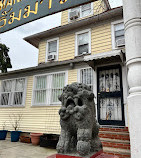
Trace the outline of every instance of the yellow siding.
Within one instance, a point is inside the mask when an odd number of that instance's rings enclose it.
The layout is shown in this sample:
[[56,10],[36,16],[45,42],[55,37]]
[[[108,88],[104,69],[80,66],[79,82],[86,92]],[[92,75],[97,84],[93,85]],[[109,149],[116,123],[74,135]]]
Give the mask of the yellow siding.
[[20,114],[22,114],[22,121],[21,121],[19,130],[23,131],[24,132],[35,132],[48,133],[52,133],[59,134],[60,132],[59,116],[58,111],[60,107],[61,106],[57,106],[35,107],[31,107],[32,93],[33,79],[32,75],[31,77],[28,77],[27,92],[26,99],[26,103],[24,108],[0,108],[0,129],[2,129],[2,125],[6,120],[6,129],[9,130],[13,130],[12,126],[11,128],[10,118],[9,116],[13,114],[16,116]]
[[[89,16],[91,16],[96,15],[101,13],[105,11],[106,9],[105,5],[103,1],[104,0],[97,0],[99,1],[95,1],[93,4],[93,14]],[[61,25],[65,25],[69,23],[68,14],[69,11],[67,10],[62,12]],[[79,20],[84,19],[82,18],[78,18],[80,19],[76,19]],[[87,17],[89,17],[88,15]],[[84,18],[86,18],[85,16]]]
[[39,50],[38,63],[41,63],[46,61],[45,57],[46,59],[46,43],[47,43],[45,39],[43,42],[42,40],[39,44]]
[[74,82],[77,82],[77,70],[75,69],[71,70],[69,70],[68,73],[68,84],[70,84]]
[[66,10],[62,12],[61,21],[61,25],[69,24],[68,23],[68,10]]
[[111,33],[111,26],[110,21],[109,23],[98,26],[92,28],[91,35],[91,50],[92,54],[95,54],[103,52],[111,51],[112,49]]
[[96,15],[97,15],[105,11],[107,10],[105,9],[107,9],[104,1],[103,0],[99,0],[94,2],[93,10],[93,14]]
[[60,37],[59,40],[59,61],[67,60],[72,59],[74,58],[75,52],[75,33],[71,33]]
[[[91,26],[91,53],[94,54],[100,53],[103,52],[111,51],[112,49],[111,32],[111,23],[109,22],[98,25]],[[75,32],[69,32],[71,33],[66,33],[61,35],[59,38],[59,61],[69,60],[70,59],[74,59],[75,55]],[[44,62],[45,62],[46,52],[46,41],[48,40],[45,40],[41,42],[39,48],[39,63]]]
[[[60,124],[59,120],[60,120],[58,112],[60,108],[60,105],[56,106],[36,107],[32,107],[32,96],[33,80],[33,76],[31,76],[26,79],[28,79],[27,84],[27,89],[26,98],[25,107],[21,108],[0,108],[0,129],[2,129],[2,125],[6,120],[6,129],[10,131],[13,130],[9,115],[12,119],[13,117],[13,113],[16,117],[17,116],[20,114],[22,115],[22,119],[21,121],[19,130],[23,131],[24,132],[32,132],[49,133],[60,134]],[[68,73],[68,84],[70,84],[77,81],[77,70],[75,69],[73,70],[69,70]]]

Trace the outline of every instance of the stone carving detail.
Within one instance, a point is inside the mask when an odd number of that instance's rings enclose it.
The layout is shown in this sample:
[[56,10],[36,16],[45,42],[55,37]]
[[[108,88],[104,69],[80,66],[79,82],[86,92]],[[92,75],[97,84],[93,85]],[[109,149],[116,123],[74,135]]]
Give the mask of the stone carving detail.
[[57,149],[58,153],[67,154],[73,154],[83,156],[87,156],[92,154],[102,149],[102,145],[98,136],[99,130],[99,126],[96,120],[95,116],[95,112],[94,95],[91,90],[87,85],[79,83],[73,83],[70,85],[66,85],[68,86],[64,87],[63,92],[59,98],[59,99],[62,103],[61,109],[59,110],[61,129],[61,134],[57,145]]

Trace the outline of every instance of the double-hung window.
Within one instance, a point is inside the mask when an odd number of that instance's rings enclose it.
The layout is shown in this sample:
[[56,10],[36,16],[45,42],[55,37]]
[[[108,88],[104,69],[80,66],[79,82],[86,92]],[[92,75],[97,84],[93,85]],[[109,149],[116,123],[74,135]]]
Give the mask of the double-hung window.
[[35,84],[36,82],[34,89],[34,103],[36,103],[39,104],[37,103],[44,104],[46,102],[46,98],[47,84],[47,76],[37,76],[36,79]]
[[90,3],[80,6],[81,13],[81,17],[85,17],[91,15],[92,13],[92,8],[93,10],[92,5],[92,3]]
[[92,68],[84,68],[79,70],[79,76],[78,74],[79,78],[79,82],[82,83],[86,84],[87,85],[91,88],[92,91],[93,89],[93,72]]
[[47,50],[46,51],[47,61],[54,60],[58,60],[58,51],[59,47],[58,49],[59,42],[59,38],[55,38],[55,39],[48,40],[47,43]]
[[125,42],[124,31],[124,23],[121,21],[120,23],[119,21],[117,22],[112,23],[112,38],[113,48],[117,48],[119,46],[124,46]]
[[76,44],[75,56],[77,56],[90,53],[91,51],[91,32],[89,28],[88,30],[86,30],[79,32],[76,33],[76,41],[75,46]]
[[34,82],[33,99],[33,105],[44,105],[57,104],[59,103],[58,96],[61,94],[66,83],[66,73],[64,72],[59,72],[61,73],[49,74],[39,76],[35,76]]
[[78,7],[73,8],[69,10],[69,21],[71,21],[70,15],[71,13],[76,11],[78,14],[78,18],[82,18],[93,14],[93,3],[89,3]]
[[6,80],[2,81],[1,89],[0,98],[0,106],[19,106],[24,105],[25,97],[25,86],[26,82],[25,78],[17,78],[19,79]]

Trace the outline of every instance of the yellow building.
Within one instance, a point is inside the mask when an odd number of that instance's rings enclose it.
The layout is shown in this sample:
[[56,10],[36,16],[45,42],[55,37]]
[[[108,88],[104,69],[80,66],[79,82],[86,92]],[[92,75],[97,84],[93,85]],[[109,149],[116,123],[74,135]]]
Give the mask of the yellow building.
[[[122,128],[121,133],[127,129],[128,125],[128,119],[127,112],[128,108],[126,99],[128,94],[128,90],[126,76],[125,56],[124,47],[124,35],[123,12],[122,7],[111,9],[108,0],[100,0],[75,8],[67,10],[62,12],[61,26],[23,38],[29,43],[39,49],[38,66],[20,70],[12,71],[5,74],[0,74],[1,85],[0,100],[0,128],[2,128],[2,124],[6,121],[8,131],[9,130],[13,130],[9,122],[9,116],[13,114],[17,116],[22,113],[22,119],[20,125],[20,130],[24,132],[38,132],[50,134],[60,134],[60,128],[58,111],[61,103],[58,100],[57,96],[61,93],[64,86],[73,82],[81,82],[90,86],[95,95],[96,110],[97,112],[96,116],[101,127],[101,130],[109,130],[114,127],[119,133]],[[123,155],[130,155],[128,150],[125,152],[123,147]],[[128,149],[129,141],[127,135],[127,149]]]

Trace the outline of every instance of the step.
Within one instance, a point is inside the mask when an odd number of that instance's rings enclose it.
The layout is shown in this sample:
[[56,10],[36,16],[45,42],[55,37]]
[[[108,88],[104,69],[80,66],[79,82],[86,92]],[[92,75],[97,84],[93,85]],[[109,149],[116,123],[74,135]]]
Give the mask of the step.
[[103,142],[113,142],[117,143],[130,144],[130,141],[128,140],[123,140],[115,139],[105,138],[101,138],[99,139]]
[[125,149],[130,150],[130,144],[119,143],[111,142],[102,142],[103,147],[109,147],[121,149]]
[[128,127],[120,128],[122,127],[117,128],[111,127],[102,127],[98,130],[103,131],[107,131],[120,132],[125,132],[130,133],[128,131]]
[[130,151],[130,141],[128,140],[122,140],[114,139],[104,138],[100,138],[100,139],[102,143],[103,147],[110,147],[124,149],[129,149]]
[[130,158],[130,154],[131,156],[130,151],[131,150],[126,149],[122,149],[109,147],[103,147],[103,149],[104,153],[114,155],[119,156],[119,158]]
[[99,133],[103,133],[114,134],[125,135],[129,135],[129,132],[122,132],[110,131],[99,131]]
[[130,140],[129,135],[129,133],[123,132],[118,132],[104,131],[100,131],[99,133],[99,137],[102,138],[116,139],[123,140]]

